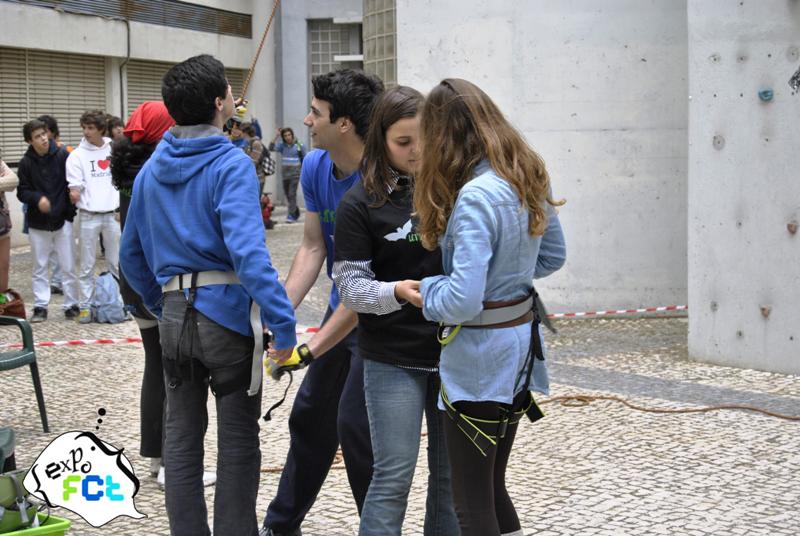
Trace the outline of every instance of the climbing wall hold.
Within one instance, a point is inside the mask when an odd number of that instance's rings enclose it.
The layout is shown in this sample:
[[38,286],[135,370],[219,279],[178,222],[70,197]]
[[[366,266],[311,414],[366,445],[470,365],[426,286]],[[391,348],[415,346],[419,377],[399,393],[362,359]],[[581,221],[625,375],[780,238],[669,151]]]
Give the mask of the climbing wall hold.
[[790,234],[794,235],[797,233],[798,229],[798,223],[795,219],[787,224],[787,229]]
[[798,69],[793,75],[788,82],[791,89],[795,92],[797,92],[800,87],[800,68],[798,68]]
[[724,148],[725,144],[725,140],[723,136],[719,135],[715,135],[713,138],[713,146],[716,150],[720,150]]
[[774,96],[774,93],[772,89],[763,89],[758,92],[759,99],[763,102],[768,102],[772,100]]
[[761,315],[765,318],[769,318],[771,311],[771,306],[767,305],[761,305],[760,308]]

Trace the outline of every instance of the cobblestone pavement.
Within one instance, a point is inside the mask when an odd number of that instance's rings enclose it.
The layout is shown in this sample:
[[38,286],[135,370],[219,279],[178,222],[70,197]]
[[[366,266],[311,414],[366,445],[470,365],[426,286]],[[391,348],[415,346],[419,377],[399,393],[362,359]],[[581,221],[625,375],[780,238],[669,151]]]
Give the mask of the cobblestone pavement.
[[[544,405],[547,417],[535,425],[522,424],[508,472],[508,483],[527,535],[800,535],[800,480],[800,423],[743,412],[724,411],[686,415],[658,415],[632,411],[617,403],[597,402],[583,408]],[[547,336],[554,395],[581,393],[618,395],[649,407],[691,407],[727,403],[752,404],[780,412],[800,415],[800,377],[696,364],[687,360],[685,318],[571,320],[558,322],[559,334]],[[37,351],[52,433],[42,433],[28,369],[0,372],[0,424],[13,426],[18,436],[17,462],[24,467],[58,434],[71,430],[95,430],[98,407],[108,410],[98,434],[104,440],[125,450],[143,484],[135,502],[147,519],[120,518],[97,530],[61,508],[54,513],[73,520],[73,535],[168,535],[162,493],[147,472],[147,461],[138,455],[139,429],[138,407],[143,360],[140,344],[44,348]],[[356,535],[358,518],[341,463],[336,463],[303,528],[305,535]],[[261,430],[263,459],[258,505],[259,520],[274,494],[288,446],[287,421],[290,404],[285,404]],[[50,306],[50,320],[34,327],[37,341],[139,335],[135,323],[79,325],[64,319],[55,303]],[[284,277],[302,232],[301,225],[279,225],[267,237],[275,263]],[[425,492],[425,458],[420,456],[403,533],[422,534]],[[298,313],[299,324],[316,325],[324,311],[329,287],[323,274]],[[11,286],[22,291],[27,303],[32,303],[30,254],[26,247],[13,250]],[[205,466],[214,467],[216,453],[214,403],[210,400]],[[265,390],[264,409],[279,398],[284,387],[268,383]],[[1,328],[0,343],[17,337],[13,330]],[[205,490],[211,516],[214,487]]]

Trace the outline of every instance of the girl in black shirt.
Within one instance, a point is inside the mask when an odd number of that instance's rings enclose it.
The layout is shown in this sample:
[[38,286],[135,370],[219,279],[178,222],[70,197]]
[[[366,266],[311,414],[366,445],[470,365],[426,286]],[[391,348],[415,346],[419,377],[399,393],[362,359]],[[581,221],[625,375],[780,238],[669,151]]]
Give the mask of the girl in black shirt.
[[424,535],[459,535],[458,524],[453,507],[449,468],[442,430],[441,412],[437,408],[439,381],[437,369],[440,349],[434,324],[424,319],[420,309],[408,303],[409,299],[419,299],[419,279],[442,273],[440,251],[425,251],[415,231],[412,215],[413,176],[420,158],[418,145],[419,109],[423,100],[421,93],[407,87],[396,87],[385,92],[375,104],[366,140],[361,182],[355,184],[341,200],[336,217],[333,277],[343,303],[359,315],[358,343],[364,362],[364,387],[374,454],[374,472],[361,515],[360,536],[400,534],[420,445],[420,429],[424,412],[427,421],[429,476]]

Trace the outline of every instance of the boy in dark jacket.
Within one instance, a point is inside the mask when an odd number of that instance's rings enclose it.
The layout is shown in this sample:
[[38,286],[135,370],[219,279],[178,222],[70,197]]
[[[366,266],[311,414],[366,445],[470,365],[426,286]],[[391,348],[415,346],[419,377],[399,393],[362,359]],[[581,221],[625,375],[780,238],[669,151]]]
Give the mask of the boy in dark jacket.
[[76,210],[69,199],[66,177],[66,167],[67,151],[48,138],[46,123],[33,119],[23,126],[23,136],[29,147],[19,164],[17,196],[20,201],[28,204],[29,236],[34,265],[33,276],[34,309],[30,322],[40,322],[46,320],[51,293],[48,272],[48,262],[51,252],[55,251],[63,273],[64,313],[66,318],[74,318],[78,316],[77,293],[77,281],[74,270],[74,242],[71,224]]

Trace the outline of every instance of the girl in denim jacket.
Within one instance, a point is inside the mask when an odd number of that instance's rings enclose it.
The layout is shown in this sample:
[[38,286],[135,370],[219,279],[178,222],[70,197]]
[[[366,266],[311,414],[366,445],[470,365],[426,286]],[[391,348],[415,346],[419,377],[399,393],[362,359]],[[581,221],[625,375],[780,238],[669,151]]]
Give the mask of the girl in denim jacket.
[[[561,227],[554,207],[564,203],[551,200],[550,180],[542,159],[524,140],[485,93],[469,81],[447,78],[431,91],[422,110],[421,127],[423,162],[417,177],[414,196],[422,244],[429,249],[441,246],[444,275],[423,278],[419,288],[423,315],[428,319],[454,327],[475,320],[483,311],[524,301],[532,293],[532,279],[550,275],[565,263],[565,247]],[[438,407],[444,410],[445,394],[452,409],[444,419],[456,511],[463,536],[522,535],[521,525],[505,486],[505,471],[517,428],[513,420],[481,447],[459,425],[460,414],[485,421],[498,421],[530,399],[525,388],[529,359],[533,361],[532,389],[547,392],[546,362],[529,353],[532,333],[530,309],[514,321],[491,325],[478,321],[480,325],[458,330],[442,350],[440,365],[442,392]]]

